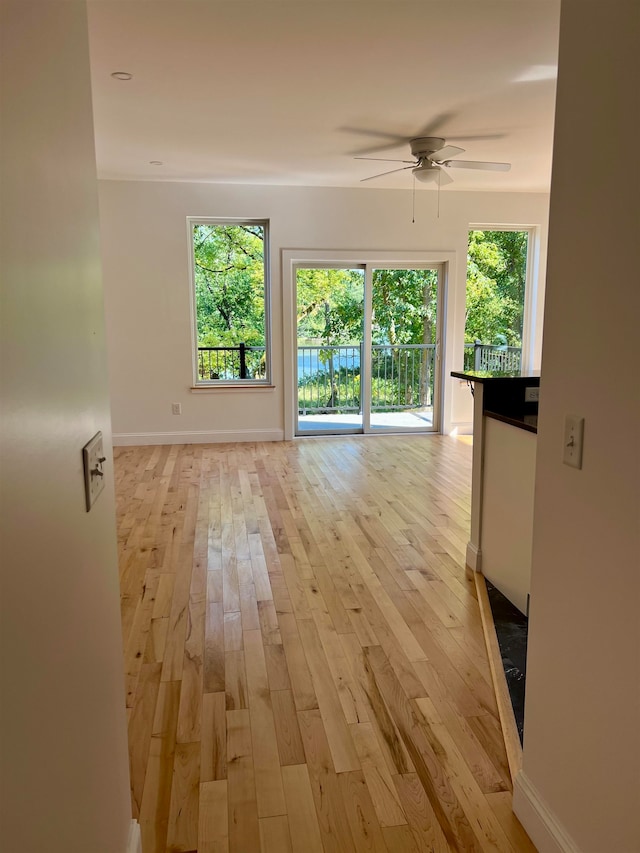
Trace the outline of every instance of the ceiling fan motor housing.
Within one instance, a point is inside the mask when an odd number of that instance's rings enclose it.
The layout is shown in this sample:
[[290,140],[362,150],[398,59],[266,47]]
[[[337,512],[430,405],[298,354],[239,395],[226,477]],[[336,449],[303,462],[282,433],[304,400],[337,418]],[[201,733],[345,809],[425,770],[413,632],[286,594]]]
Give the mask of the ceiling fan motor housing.
[[443,148],[445,146],[446,140],[442,138],[432,137],[418,137],[410,141],[411,152],[414,157],[419,160],[423,159]]

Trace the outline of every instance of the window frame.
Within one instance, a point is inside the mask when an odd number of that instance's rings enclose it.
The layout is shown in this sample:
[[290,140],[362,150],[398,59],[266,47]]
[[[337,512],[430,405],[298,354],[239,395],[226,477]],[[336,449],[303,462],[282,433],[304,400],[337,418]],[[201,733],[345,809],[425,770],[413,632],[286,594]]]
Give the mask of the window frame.
[[[525,278],[525,288],[523,304],[522,342],[521,351],[521,368],[523,372],[530,371],[539,360],[535,353],[538,334],[538,325],[540,313],[543,306],[544,284],[541,284],[539,273],[540,251],[540,226],[531,224],[497,223],[488,223],[470,222],[467,227],[467,258],[468,252],[469,235],[471,231],[515,231],[527,233],[527,256]],[[466,281],[467,269],[465,265],[465,296],[463,318],[466,313]],[[464,360],[465,334],[465,328],[463,324],[462,333],[463,346],[462,351]]]
[[[188,216],[186,221],[188,242],[191,343],[192,357],[192,390],[207,390],[237,388],[257,388],[272,387],[271,328],[271,275],[270,252],[270,221],[265,218]],[[198,330],[196,296],[195,261],[193,238],[193,229],[195,225],[237,226],[242,225],[263,226],[263,269],[265,349],[265,375],[263,379],[246,378],[200,380],[198,373]]]

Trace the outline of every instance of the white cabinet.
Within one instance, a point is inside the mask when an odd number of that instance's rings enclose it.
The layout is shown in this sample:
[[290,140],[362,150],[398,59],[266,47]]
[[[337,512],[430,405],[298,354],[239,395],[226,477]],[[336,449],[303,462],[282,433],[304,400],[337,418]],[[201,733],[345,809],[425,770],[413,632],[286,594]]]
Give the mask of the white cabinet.
[[481,525],[482,571],[485,577],[507,597],[521,612],[526,613],[530,579],[536,451],[537,437],[534,433],[486,416],[482,427],[484,432]]

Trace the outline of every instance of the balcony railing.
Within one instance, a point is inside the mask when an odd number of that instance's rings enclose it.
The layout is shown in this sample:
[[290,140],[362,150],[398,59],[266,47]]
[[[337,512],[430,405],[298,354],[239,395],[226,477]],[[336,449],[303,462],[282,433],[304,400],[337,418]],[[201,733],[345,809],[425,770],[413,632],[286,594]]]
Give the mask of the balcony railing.
[[[298,391],[298,406],[300,414],[330,414],[361,411],[361,385],[362,343],[353,345],[298,346],[297,361]],[[371,356],[371,410],[379,412],[402,411],[433,406],[435,363],[435,344],[420,345],[373,345]],[[265,347],[240,345],[232,347],[198,347],[198,376],[201,381],[219,380],[260,379],[265,377]],[[521,364],[521,348],[465,343],[464,370],[500,371],[509,372],[519,371]]]
[[265,358],[266,347],[250,346],[241,343],[237,346],[227,347],[198,347],[198,377],[200,381],[221,380],[254,379],[264,379],[266,367]]
[[521,348],[504,346],[486,345],[479,342],[465,344],[464,359],[464,370],[515,372],[521,370]]
[[[362,344],[333,346],[298,346],[298,409],[300,414],[338,414],[361,411],[361,366],[363,359]],[[433,402],[433,392],[435,345],[373,345],[371,356],[371,410],[379,412],[403,411],[431,406]]]

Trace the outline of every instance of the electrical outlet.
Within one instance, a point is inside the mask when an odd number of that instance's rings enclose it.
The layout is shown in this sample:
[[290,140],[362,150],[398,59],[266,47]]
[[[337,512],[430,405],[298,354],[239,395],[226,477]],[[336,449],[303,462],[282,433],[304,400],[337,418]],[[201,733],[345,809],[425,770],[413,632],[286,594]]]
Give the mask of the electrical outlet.
[[569,415],[565,417],[563,459],[563,463],[580,470],[582,466],[583,439],[584,425],[584,419],[576,416]]
[[172,403],[171,406],[173,415],[180,415],[182,414],[181,405],[180,403]]
[[539,402],[539,386],[530,386],[525,388],[525,402]]
[[105,482],[105,477],[102,465],[106,460],[103,450],[102,433],[98,432],[85,446],[82,451],[83,455],[84,475],[86,506],[87,513],[91,508],[97,498],[104,488]]

